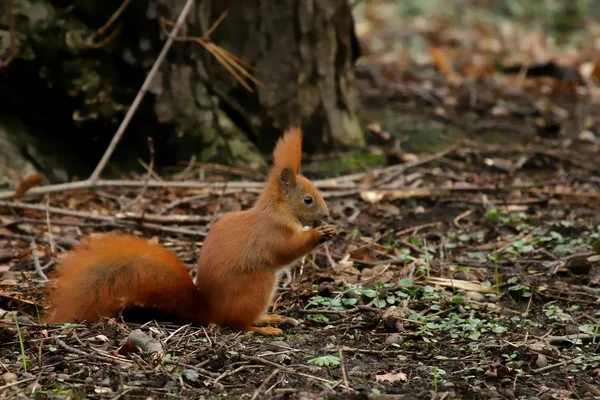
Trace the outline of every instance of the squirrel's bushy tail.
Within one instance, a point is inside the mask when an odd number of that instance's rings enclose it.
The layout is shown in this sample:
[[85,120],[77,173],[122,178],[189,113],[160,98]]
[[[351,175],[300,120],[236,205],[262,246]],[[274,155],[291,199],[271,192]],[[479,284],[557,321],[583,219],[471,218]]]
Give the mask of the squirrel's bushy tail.
[[111,234],[103,236],[85,239],[78,247],[71,251],[57,267],[48,298],[49,307],[43,318],[45,323],[77,322],[97,322],[103,317],[116,317],[121,310],[136,309],[153,309],[169,315],[202,324],[203,314],[207,312],[205,301],[193,283],[188,271],[172,251],[141,238],[127,235]]

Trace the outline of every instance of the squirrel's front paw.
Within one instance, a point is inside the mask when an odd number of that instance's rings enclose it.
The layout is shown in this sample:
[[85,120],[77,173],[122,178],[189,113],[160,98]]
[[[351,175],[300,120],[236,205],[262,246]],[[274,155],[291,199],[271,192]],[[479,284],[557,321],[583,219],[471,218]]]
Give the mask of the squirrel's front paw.
[[338,235],[338,231],[336,227],[332,225],[323,225],[319,227],[318,226],[317,230],[319,237],[319,243],[323,243],[329,240]]

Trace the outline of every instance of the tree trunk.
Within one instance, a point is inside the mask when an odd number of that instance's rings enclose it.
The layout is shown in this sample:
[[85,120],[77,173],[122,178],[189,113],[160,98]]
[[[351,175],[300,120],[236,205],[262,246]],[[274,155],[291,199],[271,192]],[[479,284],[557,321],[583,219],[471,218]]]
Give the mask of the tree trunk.
[[[305,132],[305,151],[311,151],[365,145],[357,115],[358,101],[354,87],[353,62],[359,54],[348,0],[281,0],[277,1],[195,0],[179,38],[173,45],[111,160],[123,170],[139,167],[136,158],[148,159],[146,136],[154,137],[157,166],[188,160],[194,155],[201,161],[264,163],[263,155],[270,153],[278,136],[290,125],[301,124]],[[182,10],[185,0],[156,0],[124,2],[120,0],[95,1],[9,0],[0,3],[0,120],[16,116],[37,139],[61,143],[53,148],[41,144],[27,154],[39,166],[44,166],[55,158],[71,174],[85,175],[94,168],[161,50],[170,29]],[[210,36],[210,40],[256,68],[249,71],[261,82],[258,86],[249,81],[253,91],[246,90],[199,42],[183,39],[203,36],[226,9],[229,13]],[[103,27],[124,3],[127,7],[105,31]]]
[[[197,142],[203,150],[203,159],[212,159],[219,155],[237,159],[244,158],[251,140],[263,152],[270,151],[276,138],[291,124],[301,124],[305,131],[305,147],[308,151],[364,145],[364,137],[356,114],[358,100],[354,86],[353,63],[358,54],[350,6],[347,0],[301,0],[257,1],[235,0],[217,1],[201,0],[196,2],[187,21],[186,37],[200,37],[227,10],[227,16],[210,36],[212,41],[256,68],[253,74],[260,82],[259,86],[252,84],[253,92],[246,90],[212,55],[196,42],[178,42],[162,70],[161,86],[156,99],[155,107],[161,121],[175,123],[183,133],[178,140]],[[170,19],[175,21],[186,0],[157,0],[159,4],[158,15],[168,14]]]

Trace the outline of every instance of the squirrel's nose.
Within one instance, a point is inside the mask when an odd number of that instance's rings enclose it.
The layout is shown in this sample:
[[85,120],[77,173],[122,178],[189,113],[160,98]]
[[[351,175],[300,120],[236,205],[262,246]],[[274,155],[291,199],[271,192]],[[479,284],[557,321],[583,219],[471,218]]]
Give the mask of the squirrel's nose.
[[325,213],[323,216],[324,223],[325,222],[330,222],[331,220],[330,214],[329,213]]

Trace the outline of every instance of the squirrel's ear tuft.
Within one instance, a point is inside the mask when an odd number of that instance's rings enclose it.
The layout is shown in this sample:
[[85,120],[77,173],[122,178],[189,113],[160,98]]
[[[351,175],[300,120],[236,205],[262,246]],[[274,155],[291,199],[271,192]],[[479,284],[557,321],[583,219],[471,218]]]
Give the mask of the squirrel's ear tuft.
[[273,152],[275,166],[279,168],[290,167],[295,174],[300,174],[301,165],[302,143],[302,130],[297,126],[288,129],[278,141]]
[[284,167],[281,171],[279,175],[279,179],[282,188],[285,194],[286,194],[295,188],[296,184],[296,176],[293,170],[288,167]]

